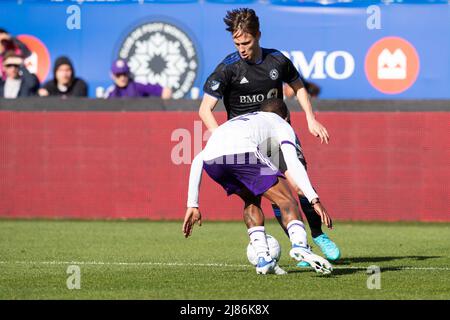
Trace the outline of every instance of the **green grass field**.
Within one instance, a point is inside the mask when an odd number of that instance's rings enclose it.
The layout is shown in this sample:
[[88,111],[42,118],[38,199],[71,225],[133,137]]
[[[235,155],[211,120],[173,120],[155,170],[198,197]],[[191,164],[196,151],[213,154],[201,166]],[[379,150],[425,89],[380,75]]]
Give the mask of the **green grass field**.
[[[247,235],[243,222],[210,222],[205,219],[203,227],[195,227],[192,239],[185,239],[181,234],[181,222],[120,221],[22,221],[0,220],[0,299],[281,299],[450,299],[450,224],[390,223],[373,223],[335,222],[335,230],[328,233],[340,246],[343,254],[341,261],[335,264],[335,270],[331,276],[321,276],[308,269],[298,269],[288,255],[289,241],[275,222],[269,221],[266,225],[266,230],[278,239],[284,249],[280,263],[290,274],[283,276],[268,275],[264,276],[256,275],[254,268],[248,264],[246,257]],[[377,264],[381,269],[381,289],[368,290],[366,283],[368,278],[366,267]],[[81,273],[81,289],[69,290],[65,284],[70,275],[66,273],[68,265],[79,265]]]

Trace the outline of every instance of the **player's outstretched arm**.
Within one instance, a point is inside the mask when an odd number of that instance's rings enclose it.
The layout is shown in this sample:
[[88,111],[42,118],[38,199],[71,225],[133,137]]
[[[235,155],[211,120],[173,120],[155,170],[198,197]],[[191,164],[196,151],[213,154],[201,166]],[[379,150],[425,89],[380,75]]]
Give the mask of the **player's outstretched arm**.
[[302,191],[310,203],[314,198],[319,198],[317,194],[312,186],[306,171],[302,163],[298,159],[295,144],[286,140],[281,143],[281,150],[290,176],[295,184]]
[[194,159],[191,165],[189,180],[188,195],[187,204],[187,208],[182,228],[183,233],[186,238],[190,236],[192,232],[193,225],[197,222],[201,227],[201,215],[199,209],[199,190],[201,182],[203,165],[203,155],[201,151]]
[[187,207],[198,208],[199,206],[199,191],[202,177],[203,167],[203,154],[201,151],[194,159],[192,162],[190,171],[189,180],[188,192]]
[[199,115],[201,119],[205,125],[211,132],[215,130],[218,126],[218,124],[212,112],[217,104],[218,100],[218,99],[212,96],[205,93],[202,100],[199,110]]
[[298,79],[288,84],[294,91],[301,108],[305,111],[309,132],[315,136],[320,138],[321,143],[326,142],[328,145],[329,139],[329,135],[326,129],[320,122],[316,120],[313,112],[312,105],[307,92],[301,80]]
[[[322,223],[325,224],[328,228],[332,229],[332,221],[331,217],[328,213],[324,206],[319,202],[315,204],[314,203],[313,207],[315,211],[321,218]],[[288,170],[284,172],[284,174],[288,181],[298,195],[303,196],[305,196],[304,195],[303,191],[299,188],[292,178],[289,172],[289,170]]]

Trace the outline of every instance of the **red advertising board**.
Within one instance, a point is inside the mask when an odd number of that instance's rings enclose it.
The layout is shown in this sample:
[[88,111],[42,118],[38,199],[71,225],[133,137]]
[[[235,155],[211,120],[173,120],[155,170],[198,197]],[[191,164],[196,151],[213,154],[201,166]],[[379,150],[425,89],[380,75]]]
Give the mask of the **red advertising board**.
[[[201,149],[202,139],[206,131],[199,121],[197,112],[30,112],[0,111],[0,216],[11,218],[49,217],[53,218],[110,219],[132,218],[149,219],[180,219],[184,216],[190,163],[195,153]],[[317,114],[318,119],[326,126],[331,136],[331,143],[321,145],[319,140],[308,133],[303,113],[293,113],[293,125],[301,140],[308,163],[309,175],[323,202],[334,219],[349,220],[381,220],[450,221],[450,112],[323,112]],[[227,198],[223,190],[204,173],[200,199],[204,220],[240,220],[242,216],[242,205],[236,197]],[[272,217],[270,206],[263,200],[266,216]],[[217,113],[218,119],[225,121],[225,113]]]

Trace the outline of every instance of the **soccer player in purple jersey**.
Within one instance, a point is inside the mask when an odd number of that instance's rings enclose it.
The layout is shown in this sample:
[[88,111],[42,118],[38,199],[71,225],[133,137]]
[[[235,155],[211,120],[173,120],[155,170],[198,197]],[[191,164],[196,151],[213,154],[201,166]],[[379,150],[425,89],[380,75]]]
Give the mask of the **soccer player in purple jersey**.
[[303,165],[299,160],[296,151],[296,136],[291,126],[286,122],[289,118],[289,112],[283,100],[272,98],[264,102],[261,111],[249,113],[232,119],[221,125],[213,132],[204,149],[193,160],[190,171],[187,207],[182,229],[185,237],[190,237],[195,222],[201,224],[201,214],[199,210],[199,190],[203,168],[210,177],[224,188],[228,195],[236,194],[244,201],[244,220],[247,227],[251,243],[258,257],[256,268],[257,274],[265,274],[269,273],[286,274],[271,257],[266,237],[264,225],[264,215],[261,209],[261,198],[264,197],[281,207],[281,224],[287,232],[292,245],[290,256],[298,261],[303,261],[312,267],[316,272],[328,274],[332,271],[332,266],[327,260],[312,253],[308,245],[306,234],[296,201],[290,192],[288,184],[283,175],[260,150],[259,146],[269,139],[273,145],[280,149],[282,153],[294,184],[304,191],[305,196],[317,212],[324,217],[324,223],[332,229],[332,221],[326,210],[320,202],[319,197],[312,186]]
[[[319,138],[322,142],[329,143],[329,135],[325,127],[316,120],[309,97],[298,72],[290,60],[278,50],[263,48],[259,44],[261,36],[259,25],[259,19],[256,15],[254,10],[245,8],[228,11],[224,21],[230,33],[237,51],[227,56],[216,68],[206,81],[204,88],[204,94],[199,111],[200,117],[209,130],[213,131],[219,126],[213,114],[219,98],[223,100],[229,119],[247,113],[260,110],[261,104],[265,99],[276,98],[283,99],[283,83],[287,83],[294,92],[300,107],[304,110],[310,133]],[[322,219],[316,212],[311,204],[303,195],[299,194],[300,204],[309,224],[314,242],[318,245],[329,260],[337,260],[340,256],[340,250],[321,229]],[[297,138],[297,155],[306,168],[306,162],[299,142]],[[289,178],[289,174],[282,158],[280,164],[280,170]],[[273,205],[274,213],[280,223],[281,220],[280,209],[275,205]]]

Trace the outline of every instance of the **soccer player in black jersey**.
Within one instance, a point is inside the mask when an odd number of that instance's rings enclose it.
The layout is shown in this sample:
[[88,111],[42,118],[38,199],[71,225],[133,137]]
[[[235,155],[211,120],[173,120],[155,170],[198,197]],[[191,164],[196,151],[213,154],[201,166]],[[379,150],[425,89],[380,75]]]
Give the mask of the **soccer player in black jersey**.
[[[229,120],[239,115],[259,110],[263,101],[272,98],[283,98],[283,83],[287,83],[295,93],[298,102],[305,113],[310,133],[319,138],[323,142],[329,143],[329,135],[325,127],[315,119],[310,100],[299,74],[290,60],[277,50],[262,48],[259,43],[261,35],[259,28],[259,20],[254,10],[245,8],[228,11],[224,21],[231,35],[237,51],[227,56],[216,68],[208,78],[204,86],[204,93],[199,112],[200,117],[208,129],[212,131],[219,126],[212,112],[219,99],[223,99]],[[300,203],[309,225],[314,242],[320,247],[326,258],[333,261],[339,259],[340,251],[336,245],[321,229],[322,219],[315,211],[304,195],[299,195]],[[297,144],[299,158],[306,167],[306,163],[302,153],[300,143]],[[280,209],[274,206],[275,215],[280,222]],[[280,169],[289,179],[289,174],[280,162]]]

